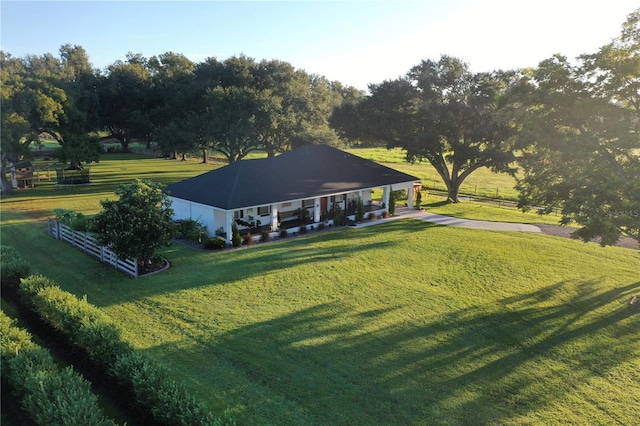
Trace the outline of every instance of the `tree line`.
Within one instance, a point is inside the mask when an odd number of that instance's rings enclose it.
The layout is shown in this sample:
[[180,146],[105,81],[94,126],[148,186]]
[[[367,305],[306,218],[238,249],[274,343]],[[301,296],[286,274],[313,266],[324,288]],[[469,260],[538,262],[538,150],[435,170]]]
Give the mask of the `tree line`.
[[424,60],[398,79],[370,84],[368,94],[293,67],[282,60],[258,61],[243,55],[220,61],[213,57],[196,64],[180,54],[170,52],[149,58],[129,53],[124,61],[116,61],[103,72],[93,70],[83,47],[63,45],[58,58],[50,54],[17,58],[0,51],[2,95],[2,193],[10,189],[6,181],[6,165],[28,153],[28,147],[42,132],[52,134],[61,144],[56,156],[71,167],[97,160],[99,153],[98,130],[119,141],[124,151],[133,139],[154,144],[166,155],[200,151],[205,163],[209,149],[222,153],[230,164],[259,148],[272,156],[307,143],[336,143],[369,144],[403,148],[408,162],[429,161],[447,186],[449,200],[457,203],[460,184],[480,166],[515,176],[520,194],[519,206],[524,209],[537,208],[543,213],[560,209],[563,223],[576,222],[583,226],[577,235],[586,240],[599,236],[604,244],[613,244],[623,233],[640,240],[640,8],[628,15],[619,36],[593,53],[584,54],[572,61],[558,53],[533,68],[474,73],[463,60],[445,55],[436,60]]
[[229,163],[240,160],[253,150],[260,149],[272,156],[303,144],[314,143],[334,144],[338,142],[337,134],[328,124],[334,108],[347,99],[355,101],[363,96],[362,91],[295,68],[289,63],[277,60],[261,61],[242,55],[220,61],[213,57],[196,64],[181,54],[170,52],[149,58],[139,54],[128,53],[125,61],[116,61],[103,71],[94,69],[83,47],[67,44],[60,48],[58,57],[50,54],[17,58],[0,51],[2,95],[2,193],[11,191],[5,178],[7,165],[29,154],[29,146],[44,133],[52,136],[61,144],[55,156],[71,168],[79,168],[83,162],[97,161],[100,153],[99,139],[117,139],[125,153],[132,140],[152,143],[166,155],[201,151],[205,163],[209,149],[223,154]]

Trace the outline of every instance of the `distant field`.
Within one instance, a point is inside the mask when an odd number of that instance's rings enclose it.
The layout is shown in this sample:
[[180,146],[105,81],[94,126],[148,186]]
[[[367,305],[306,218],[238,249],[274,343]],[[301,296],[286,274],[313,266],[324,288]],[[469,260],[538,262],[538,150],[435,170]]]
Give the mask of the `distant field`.
[[[345,228],[227,252],[199,252],[176,244],[162,251],[173,267],[166,272],[134,281],[46,235],[42,219],[52,215],[53,208],[67,208],[91,214],[100,210],[99,200],[111,197],[118,184],[141,176],[167,184],[211,169],[210,165],[117,154],[106,156],[92,168],[96,184],[79,188],[55,188],[53,182],[43,181],[35,188],[1,200],[0,243],[15,246],[32,265],[32,272],[45,274],[67,290],[99,306],[121,324],[128,340],[166,365],[218,414],[229,407],[240,424],[356,425],[383,424],[635,424],[640,415],[640,311],[627,305],[631,295],[640,295],[640,254],[636,251],[540,235],[448,228],[411,220],[402,220],[360,229]],[[476,214],[464,203],[457,206],[435,206],[456,215]]]
[[[401,149],[388,150],[384,148],[358,148],[346,150],[356,155],[372,160],[393,168],[420,178],[424,186],[431,189],[446,191],[446,186],[433,167],[427,162],[411,164],[405,161],[405,155]],[[507,174],[496,174],[483,167],[473,172],[462,184],[460,194],[481,197],[517,200],[518,193],[514,188],[515,180]]]

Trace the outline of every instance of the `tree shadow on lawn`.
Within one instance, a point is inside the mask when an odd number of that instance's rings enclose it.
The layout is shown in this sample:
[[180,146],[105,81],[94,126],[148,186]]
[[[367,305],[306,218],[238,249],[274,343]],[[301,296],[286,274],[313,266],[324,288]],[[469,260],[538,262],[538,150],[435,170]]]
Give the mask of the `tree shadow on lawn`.
[[[330,232],[310,233],[294,238],[262,244],[244,249],[228,251],[198,251],[176,244],[160,252],[171,262],[171,268],[154,276],[142,277],[137,280],[120,280],[116,283],[109,285],[110,293],[106,299],[92,297],[92,302],[102,307],[178,291],[215,285],[229,285],[253,277],[271,274],[284,269],[326,262],[328,268],[334,268],[361,252],[376,250],[381,251],[393,250],[397,242],[375,240],[376,233],[369,228],[356,229],[345,228],[334,230]],[[379,228],[379,232],[395,232],[408,226],[430,227],[435,226],[412,220],[411,225],[392,222],[384,225],[392,228]],[[99,262],[87,255],[86,261]]]
[[[211,393],[228,395],[226,402],[235,412],[240,423],[300,422],[300,412],[313,424],[461,424],[479,424],[559,420],[556,415],[569,412],[578,416],[567,421],[585,421],[594,413],[606,422],[632,423],[640,413],[636,403],[640,387],[610,371],[640,356],[640,336],[637,332],[638,309],[627,305],[627,299],[640,288],[640,282],[605,291],[595,280],[578,284],[561,282],[531,293],[468,309],[456,310],[421,320],[408,314],[412,307],[396,305],[391,300],[385,308],[357,311],[346,302],[324,303],[263,322],[254,323],[219,336],[212,329],[210,340],[199,336],[192,342],[182,341],[180,347],[158,346],[151,351],[169,359],[188,356],[200,361],[190,372],[202,378],[212,374],[208,367],[226,365],[231,368],[216,370],[218,376],[207,378]],[[589,380],[608,380],[615,390],[583,396]],[[553,295],[566,290],[578,293],[568,303]],[[264,419],[260,413],[269,413],[274,417]],[[184,355],[185,346],[194,348]]]

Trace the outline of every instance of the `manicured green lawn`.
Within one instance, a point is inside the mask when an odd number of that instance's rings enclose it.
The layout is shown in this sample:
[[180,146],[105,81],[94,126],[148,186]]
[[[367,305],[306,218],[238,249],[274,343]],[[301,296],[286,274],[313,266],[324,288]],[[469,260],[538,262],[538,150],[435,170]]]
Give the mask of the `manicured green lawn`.
[[[425,187],[442,191],[446,191],[446,186],[435,170],[427,161],[410,164],[405,161],[405,155],[402,150],[398,148],[390,150],[383,148],[355,148],[346,150],[363,158],[375,161],[387,166],[420,178]],[[519,194],[514,188],[515,180],[507,174],[496,174],[483,167],[473,172],[463,183],[460,188],[460,194],[477,197],[498,198],[516,200]]]
[[32,270],[54,279],[63,288],[96,303],[123,326],[126,338],[164,363],[217,413],[229,406],[240,424],[634,424],[640,415],[640,312],[627,304],[630,297],[640,293],[640,252],[541,235],[448,228],[407,219],[359,229],[346,228],[225,252],[201,252],[174,244],[163,252],[173,264],[167,272],[134,281],[46,235],[42,220],[55,206],[95,212],[127,170],[168,182],[212,167],[157,159],[129,163],[112,157],[99,163],[106,170],[92,186],[75,190],[42,186],[2,200],[1,242],[16,247],[32,265]]

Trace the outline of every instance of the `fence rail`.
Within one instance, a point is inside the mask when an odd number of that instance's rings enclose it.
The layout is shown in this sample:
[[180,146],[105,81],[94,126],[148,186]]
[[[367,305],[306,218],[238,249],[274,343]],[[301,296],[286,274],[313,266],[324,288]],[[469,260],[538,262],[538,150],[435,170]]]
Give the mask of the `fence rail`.
[[98,258],[101,262],[106,263],[136,278],[139,278],[138,262],[134,259],[129,258],[123,260],[118,258],[118,256],[109,249],[99,244],[96,238],[83,232],[74,231],[70,227],[50,218],[48,221],[48,234],[59,240],[65,241],[75,247],[80,249],[86,253]]

